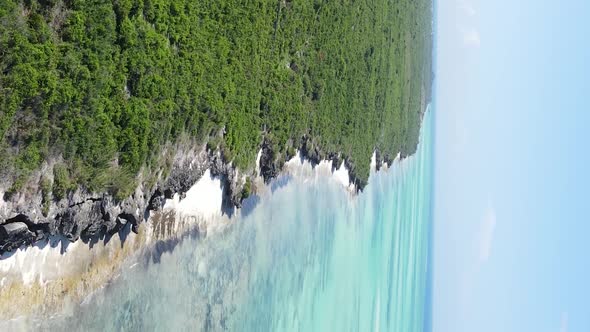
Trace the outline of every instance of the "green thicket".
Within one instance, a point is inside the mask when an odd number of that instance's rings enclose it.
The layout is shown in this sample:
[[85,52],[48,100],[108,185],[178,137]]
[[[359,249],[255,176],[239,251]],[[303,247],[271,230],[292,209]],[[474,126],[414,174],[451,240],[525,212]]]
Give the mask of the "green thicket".
[[78,184],[93,190],[111,190],[123,197],[133,188],[139,171],[154,172],[160,167],[157,155],[162,146],[184,136],[222,148],[226,157],[242,168],[251,168],[263,137],[271,141],[278,155],[292,149],[303,134],[309,134],[325,151],[340,151],[354,163],[361,178],[368,177],[368,161],[374,148],[390,155],[412,153],[416,148],[423,104],[429,97],[431,81],[431,0],[354,0],[331,1],[309,0],[276,1],[256,0],[61,0],[27,1],[5,0],[0,2],[0,174],[11,179],[12,191],[21,190],[33,170],[51,156],[63,156],[64,162],[54,170],[53,194],[59,197]]

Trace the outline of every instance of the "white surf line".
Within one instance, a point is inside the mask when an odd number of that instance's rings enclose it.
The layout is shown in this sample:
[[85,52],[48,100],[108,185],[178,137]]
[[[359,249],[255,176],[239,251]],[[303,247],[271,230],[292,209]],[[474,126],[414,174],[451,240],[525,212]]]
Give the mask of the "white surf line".
[[316,180],[321,176],[325,176],[341,185],[350,192],[356,192],[356,188],[350,181],[349,171],[343,161],[337,169],[333,170],[333,162],[330,160],[321,160],[319,164],[313,167],[310,161],[306,159],[302,159],[300,151],[297,151],[295,156],[285,163],[284,172],[305,182],[306,181]]
[[262,154],[262,149],[259,149],[258,153],[257,153],[255,169],[256,171],[256,176],[259,177],[261,176],[260,162]]

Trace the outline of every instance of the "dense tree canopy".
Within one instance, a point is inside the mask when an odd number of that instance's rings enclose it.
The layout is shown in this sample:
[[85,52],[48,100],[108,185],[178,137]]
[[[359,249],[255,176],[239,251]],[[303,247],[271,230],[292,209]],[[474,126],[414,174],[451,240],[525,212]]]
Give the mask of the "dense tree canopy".
[[166,144],[185,136],[220,147],[228,159],[241,168],[252,167],[263,136],[272,143],[278,155],[297,145],[302,135],[307,134],[325,150],[341,152],[355,164],[358,177],[368,178],[368,159],[375,148],[389,155],[413,153],[416,149],[423,103],[430,98],[432,30],[431,0],[347,0],[331,1],[309,0],[112,0],[5,0],[0,2],[0,174],[11,183],[11,191],[21,190],[34,170],[49,158],[60,156],[60,164],[54,168],[53,193],[57,198],[79,184],[96,191],[104,190],[121,191],[122,196],[135,186],[139,172],[154,173],[161,166],[157,152]]

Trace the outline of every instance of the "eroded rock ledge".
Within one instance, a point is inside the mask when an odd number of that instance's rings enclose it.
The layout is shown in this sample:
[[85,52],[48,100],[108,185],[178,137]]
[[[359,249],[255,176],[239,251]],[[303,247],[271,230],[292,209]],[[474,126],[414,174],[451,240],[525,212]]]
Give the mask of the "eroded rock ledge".
[[[138,187],[133,195],[122,201],[117,201],[111,194],[105,193],[98,194],[87,192],[81,188],[59,201],[51,203],[46,218],[42,212],[42,192],[20,194],[0,203],[0,255],[54,236],[62,236],[73,242],[81,240],[86,243],[104,237],[109,238],[127,226],[137,233],[139,224],[147,220],[150,211],[161,210],[166,200],[177,194],[182,198],[185,194],[203,175],[208,168],[211,175],[221,179],[223,190],[223,212],[231,215],[235,207],[240,207],[243,198],[244,176],[238,176],[238,170],[224,160],[223,154],[218,151],[208,151],[203,147],[199,151],[191,150],[178,152],[168,176],[156,184],[154,188]],[[331,160],[335,168],[343,162],[349,170],[350,180],[358,190],[362,190],[367,183],[356,175],[354,165],[344,158],[341,153],[325,152],[306,137],[302,137],[299,148],[302,157],[308,160],[315,166],[322,160]],[[277,156],[273,148],[267,141],[262,141],[259,165],[260,174],[266,183],[278,176],[285,162],[293,156],[287,155]],[[391,156],[381,156],[377,150],[377,170],[384,162],[391,164],[392,160]]]

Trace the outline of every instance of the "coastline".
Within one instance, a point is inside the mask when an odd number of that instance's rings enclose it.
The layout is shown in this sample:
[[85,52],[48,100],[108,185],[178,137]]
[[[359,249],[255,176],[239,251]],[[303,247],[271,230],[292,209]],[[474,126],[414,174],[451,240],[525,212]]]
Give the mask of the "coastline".
[[[134,266],[142,261],[156,260],[162,253],[170,250],[186,236],[197,236],[204,237],[208,234],[222,232],[241,216],[246,209],[237,208],[231,216],[224,212],[223,202],[224,192],[223,175],[214,175],[208,167],[199,179],[182,194],[175,193],[163,202],[162,210],[152,212],[146,222],[139,224],[136,233],[131,231],[132,226],[128,225],[108,241],[99,241],[89,245],[79,240],[71,243],[66,239],[45,239],[31,247],[22,247],[0,258],[0,288],[2,295],[0,302],[0,319],[13,319],[17,317],[25,317],[33,313],[50,313],[60,312],[73,303],[82,303],[89,295],[107,285],[126,267]],[[333,160],[322,160],[314,165],[313,161],[303,157],[298,150],[294,157],[287,161],[278,175],[271,181],[265,181],[259,169],[254,182],[254,196],[248,202],[255,206],[256,201],[272,194],[273,187],[293,181],[317,181],[321,178],[327,178],[340,186],[349,193],[352,201],[359,191],[352,182],[345,161],[336,167]],[[379,170],[375,152],[370,161],[372,177],[376,171],[385,172],[389,165],[385,162]],[[399,162],[399,155],[394,162]]]
[[[141,178],[133,193],[120,201],[113,194],[105,192],[91,192],[80,187],[58,201],[46,200],[47,192],[42,188],[36,188],[19,194],[9,200],[0,199],[0,260],[20,248],[33,246],[44,241],[54,241],[58,239],[73,243],[81,240],[85,243],[93,243],[99,239],[108,242],[109,239],[127,228],[136,234],[140,224],[146,221],[151,212],[163,210],[167,201],[177,195],[179,200],[185,197],[191,186],[201,179],[208,169],[209,175],[219,179],[222,190],[222,199],[221,204],[222,214],[232,215],[234,211],[242,206],[242,201],[251,194],[251,186],[262,187],[281,175],[289,161],[295,158],[305,159],[312,167],[329,168],[336,174],[340,182],[351,190],[362,191],[368,180],[362,180],[355,174],[355,165],[342,153],[327,152],[315,145],[307,138],[303,136],[299,150],[291,155],[276,155],[272,148],[264,141],[257,155],[257,161],[254,169],[241,170],[226,160],[222,149],[210,150],[208,146],[187,142],[180,142],[161,151],[160,158],[164,160],[167,166],[161,169],[153,180]],[[374,149],[370,167],[380,168],[392,163],[394,159]],[[47,172],[51,173],[51,161],[35,177],[41,179]],[[403,157],[399,152],[396,158]]]

